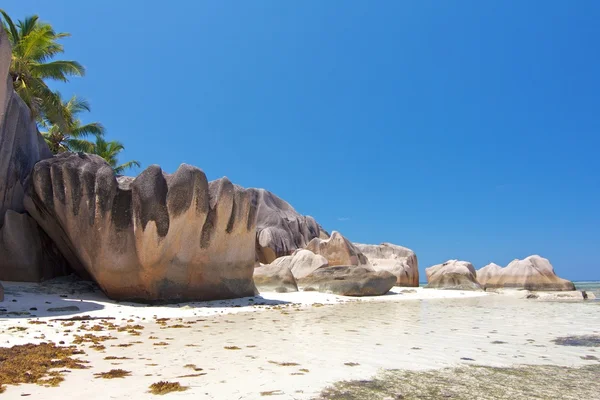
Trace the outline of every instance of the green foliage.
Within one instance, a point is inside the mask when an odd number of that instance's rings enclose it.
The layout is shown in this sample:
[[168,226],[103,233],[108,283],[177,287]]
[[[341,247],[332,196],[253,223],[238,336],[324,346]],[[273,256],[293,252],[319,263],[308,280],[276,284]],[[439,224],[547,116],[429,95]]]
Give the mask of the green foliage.
[[[51,151],[55,154],[67,151],[92,152],[94,144],[82,138],[92,135],[99,137],[104,136],[104,127],[98,122],[83,124],[78,116],[81,112],[90,111],[89,103],[83,99],[73,96],[69,101],[65,103],[60,99],[60,108],[62,117],[59,122],[52,117],[48,116],[39,123],[42,130],[42,134]],[[46,131],[43,131],[45,127]]]
[[53,61],[54,57],[64,52],[64,47],[57,41],[70,35],[66,33],[57,33],[49,24],[40,22],[37,14],[14,23],[5,11],[0,9],[0,13],[2,17],[2,25],[7,34],[12,47],[12,57],[9,71],[15,90],[31,110],[34,118],[49,117],[63,124],[60,95],[49,88],[45,81],[52,80],[67,82],[70,76],[82,76],[86,73],[84,67],[76,61]]
[[137,161],[134,160],[118,165],[118,156],[120,152],[124,150],[123,144],[117,141],[107,141],[98,136],[92,150],[90,153],[95,154],[103,158],[113,169],[116,174],[122,174],[126,170],[133,167],[139,167],[142,165]]
[[[123,144],[117,141],[107,141],[103,139],[105,128],[98,122],[84,124],[78,116],[83,112],[90,111],[90,103],[75,95],[65,102],[59,92],[52,91],[47,85],[48,80],[67,82],[71,76],[84,76],[85,68],[79,63],[75,61],[54,60],[54,57],[64,52],[64,48],[58,41],[71,35],[69,33],[56,33],[51,25],[40,21],[37,15],[28,17],[15,23],[6,12],[0,9],[0,21],[7,34],[12,47],[12,56],[9,72],[15,90],[31,110],[32,116],[37,122],[43,136],[53,154],[69,151],[92,153],[104,158],[118,175],[129,168],[140,167],[140,163],[134,160],[119,165],[118,156],[124,149]],[[95,136],[95,142],[87,140],[90,136]]]

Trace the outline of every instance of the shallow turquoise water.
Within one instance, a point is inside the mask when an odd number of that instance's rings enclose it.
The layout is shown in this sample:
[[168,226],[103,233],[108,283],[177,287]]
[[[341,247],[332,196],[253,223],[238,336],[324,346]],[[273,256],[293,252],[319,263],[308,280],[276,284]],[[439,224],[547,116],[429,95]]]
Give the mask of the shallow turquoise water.
[[600,281],[583,281],[579,282],[574,282],[575,285],[577,290],[584,290],[588,292],[592,292],[599,300],[600,298]]
[[[576,281],[572,282],[575,284],[577,290],[584,290],[588,292],[592,292],[600,301],[600,281]],[[427,285],[427,283],[421,282],[418,286],[423,287]]]

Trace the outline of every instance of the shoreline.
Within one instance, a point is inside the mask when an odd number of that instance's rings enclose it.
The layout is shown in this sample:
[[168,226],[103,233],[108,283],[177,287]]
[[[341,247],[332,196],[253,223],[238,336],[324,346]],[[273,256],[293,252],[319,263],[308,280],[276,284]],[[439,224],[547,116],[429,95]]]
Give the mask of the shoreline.
[[[108,390],[113,398],[156,398],[148,392],[149,385],[161,380],[176,381],[190,388],[186,391],[173,393],[169,397],[202,395],[212,398],[252,399],[273,396],[279,399],[305,399],[317,397],[323,389],[339,381],[371,379],[383,370],[396,369],[416,371],[437,370],[475,364],[493,367],[547,364],[574,367],[599,364],[592,357],[600,358],[600,349],[565,347],[552,343],[559,336],[600,334],[600,320],[594,304],[583,302],[552,302],[529,300],[483,292],[469,292],[416,288],[393,288],[393,294],[371,298],[350,298],[315,292],[264,293],[259,297],[165,306],[153,306],[109,301],[103,294],[81,282],[50,285],[5,283],[6,299],[0,306],[8,312],[28,312],[32,315],[0,315],[0,343],[5,347],[29,343],[53,342],[63,346],[74,344],[86,353],[77,357],[89,361],[90,369],[74,370],[64,374],[65,381],[55,388],[30,384],[15,386],[6,385],[5,399],[26,394],[50,400],[61,399],[67,394],[78,398],[101,399]],[[132,375],[109,380],[97,379],[95,374],[122,368]],[[83,315],[110,318],[84,321],[57,321]],[[77,306],[80,311],[48,312],[48,308]]]

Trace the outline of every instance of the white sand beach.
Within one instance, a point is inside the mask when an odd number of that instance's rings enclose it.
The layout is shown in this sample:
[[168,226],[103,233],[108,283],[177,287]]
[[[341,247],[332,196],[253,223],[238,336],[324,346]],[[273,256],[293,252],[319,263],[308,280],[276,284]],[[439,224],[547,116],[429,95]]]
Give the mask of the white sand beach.
[[[598,305],[587,302],[544,302],[482,292],[475,292],[395,287],[387,296],[352,298],[313,292],[265,293],[253,298],[162,306],[154,306],[110,301],[91,284],[66,282],[62,284],[36,284],[4,283],[6,298],[0,305],[0,342],[3,347],[29,343],[53,342],[62,345],[71,345],[78,335],[112,336],[95,349],[90,342],[76,344],[86,353],[76,357],[89,361],[90,368],[65,373],[65,379],[57,388],[30,384],[6,387],[4,398],[16,398],[25,395],[43,399],[82,398],[94,399],[155,398],[148,391],[149,385],[160,380],[176,381],[190,388],[186,391],[167,394],[167,398],[253,399],[268,396],[284,399],[310,399],[326,386],[338,380],[369,378],[380,370],[393,368],[417,370],[440,368],[469,364],[500,366],[539,364],[578,366],[597,362],[595,348],[565,347],[551,342],[558,336],[600,334],[600,315]],[[98,379],[93,375],[116,368],[131,371],[131,376],[114,379]],[[58,321],[75,316],[106,318],[84,321]],[[54,312],[47,309],[77,306],[78,311]],[[134,329],[108,330],[108,322],[120,327],[139,325]]]

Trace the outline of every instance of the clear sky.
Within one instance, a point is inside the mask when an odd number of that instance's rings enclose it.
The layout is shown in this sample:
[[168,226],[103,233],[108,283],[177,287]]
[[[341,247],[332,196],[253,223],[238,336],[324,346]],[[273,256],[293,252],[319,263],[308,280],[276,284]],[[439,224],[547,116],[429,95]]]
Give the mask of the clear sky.
[[201,167],[210,179],[226,176],[242,186],[267,188],[292,204],[299,212],[313,216],[328,230],[338,230],[353,241],[367,243],[393,242],[416,250],[421,269],[454,258],[471,261],[477,269],[492,261],[504,266],[513,259],[537,253],[550,259],[559,275],[573,280],[600,279],[600,0],[408,1],[129,1],[3,0],[2,6],[15,20],[34,13],[73,37],[64,41],[68,57],[85,64],[88,75],[60,88],[65,95],[76,93],[90,100],[93,110],[87,121],[98,120],[106,126],[108,138],[121,140],[127,148],[122,161],[137,159],[145,166],[158,164],[171,173],[183,162]]

